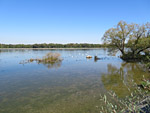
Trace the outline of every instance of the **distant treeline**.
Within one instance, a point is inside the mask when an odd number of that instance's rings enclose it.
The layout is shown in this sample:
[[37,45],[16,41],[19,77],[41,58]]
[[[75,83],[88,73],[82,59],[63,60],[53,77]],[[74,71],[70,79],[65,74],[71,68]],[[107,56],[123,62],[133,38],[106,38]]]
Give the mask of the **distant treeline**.
[[109,45],[99,44],[95,44],[81,43],[76,43],[62,44],[56,44],[52,43],[48,44],[44,43],[42,44],[0,44],[0,48],[98,48],[105,47],[109,47]]

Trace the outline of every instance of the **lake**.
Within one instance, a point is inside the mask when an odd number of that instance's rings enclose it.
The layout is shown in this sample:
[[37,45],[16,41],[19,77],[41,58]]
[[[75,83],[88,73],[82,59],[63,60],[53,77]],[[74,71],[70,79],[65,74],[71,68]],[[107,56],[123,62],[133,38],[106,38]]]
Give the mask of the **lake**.
[[[107,94],[108,91],[112,91],[116,93],[120,99],[130,94],[127,86],[131,86],[130,80],[134,80],[136,83],[140,83],[143,76],[148,77],[149,73],[143,70],[139,63],[128,63],[124,62],[117,56],[108,56],[108,49],[54,49],[53,50],[47,49],[1,49],[0,52],[0,113],[98,113],[100,109],[99,108],[102,104],[100,100],[100,94]],[[63,58],[62,62],[54,64],[39,64],[35,62],[29,63],[20,63],[31,58],[41,58],[49,52],[60,53],[62,58]],[[101,58],[100,60],[94,61],[94,59],[86,59],[87,55],[95,56],[95,55]]]

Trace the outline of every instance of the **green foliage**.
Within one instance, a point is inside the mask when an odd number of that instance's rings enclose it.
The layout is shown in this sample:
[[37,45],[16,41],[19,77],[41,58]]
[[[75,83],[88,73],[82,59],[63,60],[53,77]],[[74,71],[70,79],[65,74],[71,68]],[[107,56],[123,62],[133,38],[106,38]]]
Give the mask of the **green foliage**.
[[103,39],[104,44],[109,44],[114,46],[117,48],[114,50],[117,50],[121,52],[122,53],[122,57],[120,57],[124,60],[129,60],[133,59],[138,60],[144,58],[146,54],[146,52],[150,52],[148,50],[150,47],[150,24],[148,23],[142,25],[134,24],[127,24],[126,22],[122,21],[120,21],[117,25],[117,26],[106,31],[102,39]]
[[148,89],[150,88],[150,81],[146,80],[148,81],[142,81],[141,86],[142,84],[143,88]]
[[150,55],[147,55],[146,58],[145,62],[146,60],[146,63],[145,64],[148,69],[150,69]]
[[41,44],[26,44],[28,45],[22,44],[14,44],[16,45],[8,44],[1,44],[1,48],[96,48],[105,47],[109,47],[109,45],[104,44],[106,45],[100,44],[94,44],[80,43],[76,43],[62,44],[56,44],[52,43],[48,44],[45,43]]

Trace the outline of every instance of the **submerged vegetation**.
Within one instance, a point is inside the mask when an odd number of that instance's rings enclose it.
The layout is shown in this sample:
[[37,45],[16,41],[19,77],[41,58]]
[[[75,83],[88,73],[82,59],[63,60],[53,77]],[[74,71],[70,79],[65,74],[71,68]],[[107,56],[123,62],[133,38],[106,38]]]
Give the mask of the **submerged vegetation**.
[[[145,76],[147,76],[147,79],[143,76],[147,70],[144,70],[143,64],[141,63],[130,63],[133,65],[128,65],[129,63],[125,62],[124,62],[119,69],[117,67],[110,65],[108,65],[107,71],[108,73],[106,74],[104,73],[101,78],[105,87],[109,92],[108,96],[107,94],[102,96],[101,97],[102,102],[104,103],[101,108],[101,113],[149,113],[150,111],[150,84],[149,73]],[[147,64],[146,67],[149,67],[149,62],[147,61],[150,61],[148,56],[147,55],[147,60],[143,60],[145,64],[146,63]],[[120,95],[122,95],[126,96],[125,98],[121,96],[121,98]],[[133,80],[134,82],[128,81],[126,80]],[[140,69],[142,72],[144,73],[140,73]],[[118,77],[118,79],[115,78]]]
[[[108,95],[101,96],[101,101],[104,103],[102,107],[101,105],[101,111],[99,112],[104,113],[119,113],[117,112],[122,113],[149,113],[150,109],[150,97],[149,92],[150,84],[149,80],[143,79],[142,83],[141,84],[141,85],[136,84],[133,80],[129,82],[133,84],[134,90],[135,91],[131,91],[131,90],[125,83],[124,81],[124,84],[127,88],[130,93],[130,95],[125,97],[126,98],[121,99],[114,93],[116,92],[112,92],[112,91],[108,93]],[[109,96],[109,100],[108,98]]]
[[[23,56],[29,57],[24,61],[30,64],[23,66],[19,66],[24,70],[16,72],[9,71],[10,67],[6,68],[11,75],[16,74],[16,78],[12,77],[11,81],[6,77],[1,84],[1,88],[3,93],[1,97],[5,99],[1,101],[0,112],[4,112],[8,113],[10,112],[15,113],[18,111],[24,113],[63,113],[96,113],[100,113],[100,106],[104,105],[100,99],[100,95],[107,95],[107,91],[113,90],[119,98],[123,96],[129,95],[129,93],[126,93],[127,89],[123,85],[122,81],[124,80],[129,87],[131,83],[127,83],[126,81],[132,79],[136,81],[141,80],[143,74],[147,78],[149,73],[144,72],[140,66],[136,63],[127,63],[120,61],[117,57],[117,61],[109,60],[101,60],[96,63],[92,60],[86,60],[84,55],[81,57],[82,54],[86,55],[87,52],[92,55],[96,53],[101,53],[103,54],[105,50],[99,49],[89,50],[88,51],[82,50],[78,51],[78,50],[73,51],[71,50],[51,50],[52,53],[42,54],[49,51],[50,50],[31,50],[18,53],[9,51],[9,55],[12,61],[17,62],[26,57]],[[62,61],[61,55],[58,53],[63,53],[63,58],[64,58],[62,68],[57,70],[55,69],[48,70],[43,66],[46,66],[50,68],[57,67],[61,65]],[[106,96],[108,102],[116,103],[108,97]],[[1,65],[5,65],[5,54],[4,57],[3,55],[4,61]],[[80,57],[81,61],[73,60]],[[36,57],[40,55],[43,54],[43,57]],[[22,58],[13,57],[17,55]],[[22,51],[21,49],[16,51]],[[104,107],[104,113],[106,109]],[[107,68],[107,64],[109,64]],[[11,88],[7,90],[7,88]],[[0,73],[3,74],[3,72]]]
[[[101,96],[101,102],[102,100],[104,104],[105,105],[101,106],[101,110],[100,113],[149,113],[150,109],[150,101],[149,92],[147,91],[143,92],[142,89],[138,88],[132,92],[130,96],[128,96],[124,99],[119,99],[117,95],[116,94],[111,92],[110,94],[109,92],[109,97],[111,97],[111,99],[107,100],[108,96],[104,95],[105,96]],[[112,101],[114,102],[111,102]]]

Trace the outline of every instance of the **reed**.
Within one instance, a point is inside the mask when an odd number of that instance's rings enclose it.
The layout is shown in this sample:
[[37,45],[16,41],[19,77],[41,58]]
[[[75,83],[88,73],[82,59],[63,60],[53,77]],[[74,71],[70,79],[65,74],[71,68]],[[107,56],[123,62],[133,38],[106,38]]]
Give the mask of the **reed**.
[[43,62],[44,63],[54,63],[58,62],[62,60],[60,57],[61,55],[58,53],[48,53],[41,59],[37,59],[35,60],[39,62],[39,63]]
[[[132,93],[128,96],[124,98],[126,99],[119,99],[117,95],[113,92],[109,92],[107,96],[105,95],[101,96],[101,100],[104,104],[101,107],[100,113],[149,113],[150,111],[150,97],[149,93],[150,94],[148,90],[145,90],[141,87],[135,83],[134,84],[135,90],[131,92]],[[143,85],[142,82],[141,84]],[[109,99],[107,98],[110,97]],[[129,88],[128,90],[130,90]]]
[[60,64],[62,60],[61,55],[59,53],[55,53],[49,52],[51,53],[47,53],[44,57],[43,55],[43,58],[38,58],[34,59],[32,58],[28,60],[24,60],[19,63],[22,64],[31,63],[35,61],[36,62],[39,64],[41,63],[44,64],[49,64],[53,65],[56,64]]

